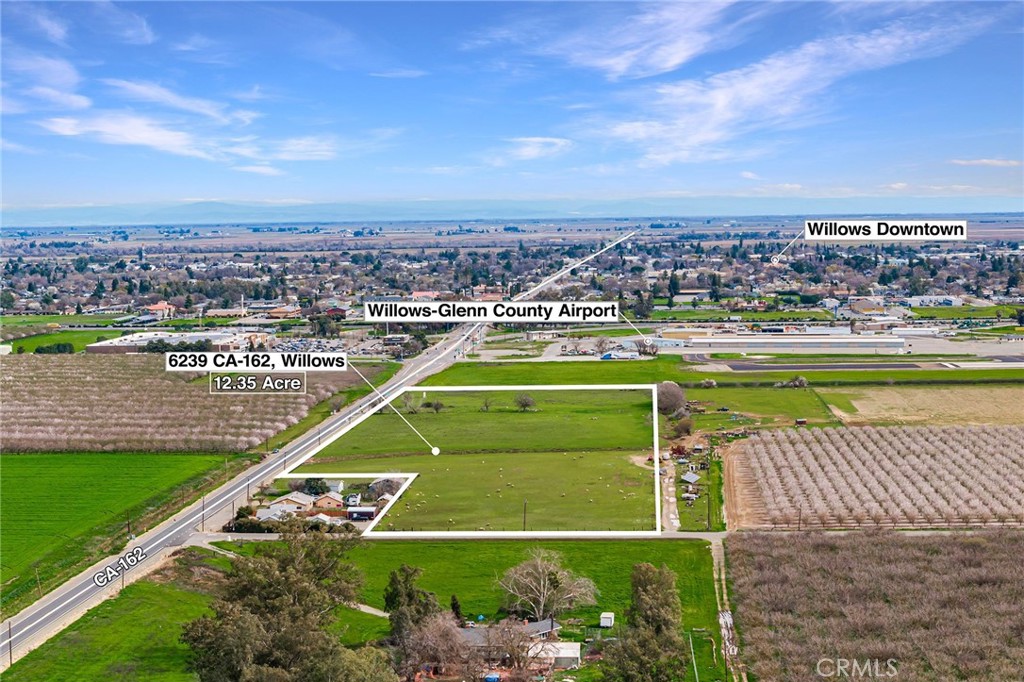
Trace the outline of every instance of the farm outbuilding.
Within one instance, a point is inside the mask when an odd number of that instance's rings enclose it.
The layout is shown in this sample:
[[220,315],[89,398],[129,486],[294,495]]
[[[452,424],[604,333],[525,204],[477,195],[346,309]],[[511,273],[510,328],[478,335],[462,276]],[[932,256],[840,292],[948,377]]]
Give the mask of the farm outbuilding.
[[681,480],[686,483],[691,485],[699,481],[701,477],[691,471],[686,473],[681,476]]

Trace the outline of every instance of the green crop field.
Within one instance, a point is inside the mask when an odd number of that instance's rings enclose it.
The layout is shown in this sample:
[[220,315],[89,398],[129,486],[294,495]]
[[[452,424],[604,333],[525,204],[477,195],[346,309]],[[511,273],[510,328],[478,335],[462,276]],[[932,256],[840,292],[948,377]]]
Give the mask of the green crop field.
[[[395,401],[406,417],[442,455],[431,457],[424,442],[391,410],[375,415],[324,450],[295,473],[397,472],[421,474],[378,527],[382,530],[522,530],[523,500],[528,500],[527,530],[644,530],[654,528],[653,472],[630,461],[630,457],[643,459],[652,451],[651,393],[639,390],[566,391],[533,391],[536,405],[523,413],[512,403],[516,393],[504,391],[410,393],[419,402],[441,401],[446,406],[438,413],[421,406],[413,414],[401,399]],[[486,398],[492,401],[486,412],[481,409]]]
[[1,458],[0,496],[3,502],[0,530],[1,575],[4,585],[3,600],[4,606],[21,597],[31,598],[36,588],[35,571],[37,567],[44,587],[89,557],[96,557],[124,543],[126,532],[126,511],[137,517],[156,501],[166,499],[173,489],[182,486],[223,465],[224,457],[211,455],[61,453],[57,454],[4,454]]
[[19,348],[23,348],[25,353],[33,353],[37,347],[61,343],[71,343],[74,347],[75,352],[84,351],[86,346],[100,340],[116,338],[120,335],[117,331],[106,332],[99,330],[82,331],[78,330],[66,330],[24,337],[9,342],[12,346],[13,352],[19,352]]

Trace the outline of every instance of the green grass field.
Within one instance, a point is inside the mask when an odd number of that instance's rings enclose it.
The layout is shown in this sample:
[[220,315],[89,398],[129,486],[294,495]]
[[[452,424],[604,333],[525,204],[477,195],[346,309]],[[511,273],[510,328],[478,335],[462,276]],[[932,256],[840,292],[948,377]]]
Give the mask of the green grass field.
[[1001,318],[1011,320],[1016,318],[1018,307],[1006,305],[994,305],[996,306],[918,307],[909,308],[921,319],[941,319],[945,320],[962,319],[994,319]]
[[756,418],[761,424],[775,426],[791,426],[797,418],[807,419],[809,424],[834,424],[838,422],[830,412],[821,397],[812,389],[762,387],[764,388],[740,388],[686,389],[687,399],[707,402],[707,414],[694,417],[709,416],[720,407],[729,407],[730,413],[716,413],[726,415],[737,413]]
[[131,680],[135,682],[194,682],[197,678],[186,670],[188,648],[178,641],[184,623],[204,615],[210,600],[208,596],[168,584],[160,584],[145,580],[128,586],[116,597],[97,606],[56,636],[18,661],[3,676],[4,682],[52,682],[58,680],[100,682],[111,680]]
[[[574,610],[564,615],[562,620],[581,617],[589,628],[597,626],[601,611],[612,611],[621,622],[630,597],[630,575],[634,564],[642,562],[668,566],[675,571],[682,604],[682,624],[685,629],[704,628],[718,640],[717,610],[713,582],[712,558],[707,542],[687,540],[637,540],[633,541],[569,541],[547,542],[492,541],[378,541],[366,543],[351,553],[350,558],[363,569],[365,580],[361,599],[365,603],[383,610],[383,593],[389,574],[403,563],[424,569],[419,585],[436,594],[441,605],[447,605],[452,594],[457,595],[467,619],[482,615],[490,622],[499,617],[502,595],[495,585],[496,578],[508,568],[526,559],[531,548],[539,546],[559,552],[570,569],[593,580],[600,592],[597,605]],[[702,682],[725,679],[724,665],[715,665],[710,642],[694,634],[694,646]],[[247,553],[258,551],[259,543],[248,543],[240,549],[232,543],[216,543],[224,548]],[[580,638],[582,633],[563,632],[566,639]]]
[[108,326],[116,319],[125,315],[119,314],[93,315],[0,315],[0,326],[27,326],[51,324],[59,324],[63,326],[73,325]]
[[223,466],[224,456],[211,455],[62,453],[58,454],[4,454],[1,458],[0,495],[3,505],[0,527],[1,576],[4,584],[3,601],[5,608],[14,600],[35,597],[37,567],[45,592],[58,579],[88,557],[97,558],[125,541],[127,511],[136,519],[158,501],[166,499],[178,486],[187,486],[206,472]]
[[[421,407],[415,415],[401,407],[406,417],[442,455],[431,456],[422,440],[392,411],[376,414],[298,469],[296,473],[397,472],[421,474],[377,528],[381,530],[522,530],[523,499],[528,500],[527,530],[642,530],[654,528],[652,472],[631,462],[629,457],[644,457],[652,450],[651,401],[649,391],[533,391],[536,406],[523,413],[512,404],[516,393],[504,391],[412,393],[420,401],[442,401],[445,406],[439,414]],[[480,410],[486,397],[493,401],[487,412]]]
[[697,387],[703,379],[713,379],[721,386],[739,386],[758,387],[788,381],[798,374],[808,379],[812,385],[860,385],[912,384],[1005,383],[1024,382],[1024,369],[896,369],[819,370],[744,372],[709,372],[696,369],[693,364],[680,361],[677,356],[665,355],[652,360],[507,363],[495,362],[457,363],[448,369],[427,379],[423,384],[432,386],[453,385],[649,383],[670,380]]
[[308,463],[294,472],[341,473],[395,471],[420,474],[376,528],[381,531],[523,531],[524,504],[526,499],[526,530],[654,530],[653,472],[630,462],[626,452],[589,451],[580,453],[559,451],[444,455],[437,457],[427,455],[356,460],[331,464]]
[[823,310],[801,310],[764,312],[750,311],[732,311],[721,309],[696,309],[679,307],[671,310],[654,310],[648,319],[660,321],[668,320],[691,321],[725,321],[737,317],[744,321],[758,322],[799,321],[826,321],[834,319],[833,315]]
[[72,343],[76,352],[84,351],[86,346],[99,340],[116,338],[120,335],[117,331],[107,332],[96,330],[82,331],[78,330],[64,330],[30,336],[8,342],[12,345],[13,352],[17,353],[19,348],[23,348],[25,353],[33,353],[38,346],[49,345],[60,343]]
[[[640,390],[614,391],[534,391],[530,393],[537,405],[523,413],[512,402],[517,393],[506,391],[440,392],[417,392],[414,388],[409,394],[419,402],[443,401],[444,407],[439,413],[423,406],[411,415],[400,397],[393,403],[417,430],[444,454],[489,452],[572,451],[651,448],[651,398],[649,392]],[[329,446],[312,461],[321,461],[381,455],[426,454],[430,450],[391,408],[385,408]],[[493,401],[487,412],[481,410],[486,397]]]

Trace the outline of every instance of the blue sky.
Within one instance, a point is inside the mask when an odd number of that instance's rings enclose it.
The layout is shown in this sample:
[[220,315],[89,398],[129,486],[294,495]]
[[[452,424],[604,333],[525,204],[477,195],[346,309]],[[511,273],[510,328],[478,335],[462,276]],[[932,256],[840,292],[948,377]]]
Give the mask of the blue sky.
[[47,3],[3,2],[3,203],[7,208],[211,200],[287,203],[379,200],[588,199],[728,197],[861,198],[867,210],[873,198],[958,197],[996,210],[1020,204],[1024,70],[1022,3],[973,2],[581,3],[255,3],[227,2]]

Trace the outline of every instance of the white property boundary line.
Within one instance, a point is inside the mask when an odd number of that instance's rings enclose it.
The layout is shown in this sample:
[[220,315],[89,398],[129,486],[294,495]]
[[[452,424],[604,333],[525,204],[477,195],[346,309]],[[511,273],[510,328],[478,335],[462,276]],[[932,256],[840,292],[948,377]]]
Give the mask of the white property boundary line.
[[[660,537],[662,530],[661,478],[657,389],[657,384],[587,384],[583,385],[422,386],[404,387],[377,409],[367,413],[316,447],[276,478],[308,478],[312,477],[335,478],[406,478],[405,482],[393,498],[363,532],[362,536],[369,539],[498,539],[619,538]],[[339,472],[294,474],[294,470],[360,423],[407,392],[476,392],[528,391],[650,390],[652,399],[652,417],[655,511],[656,529],[649,531],[375,531],[376,526],[411,485],[419,473],[348,473]]]

